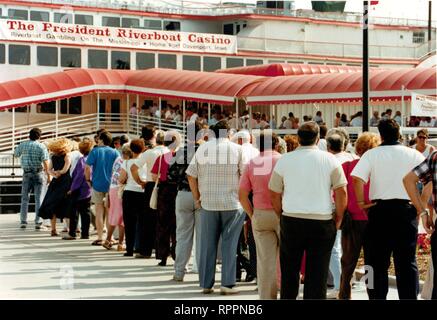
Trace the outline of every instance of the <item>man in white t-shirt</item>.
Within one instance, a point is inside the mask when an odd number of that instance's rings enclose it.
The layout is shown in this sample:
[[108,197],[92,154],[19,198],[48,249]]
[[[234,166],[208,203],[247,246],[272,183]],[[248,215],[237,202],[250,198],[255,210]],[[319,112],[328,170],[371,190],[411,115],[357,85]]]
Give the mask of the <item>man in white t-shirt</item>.
[[[317,144],[319,137],[319,126],[314,122],[306,122],[298,130],[299,147],[294,151],[283,155],[276,164],[269,183],[272,204],[277,215],[281,217],[280,230],[281,299],[296,299],[299,291],[299,274],[304,250],[306,254],[306,265],[304,295],[304,299],[326,299],[328,272],[331,252],[336,236],[336,232],[340,227],[343,215],[347,205],[347,196],[346,189],[347,181],[340,162],[331,154],[318,149]],[[335,214],[333,214],[332,197],[332,189],[335,194]]]
[[424,160],[424,156],[416,150],[399,144],[400,128],[396,121],[392,119],[383,119],[378,123],[378,128],[382,141],[381,146],[368,151],[363,155],[351,174],[353,178],[354,187],[357,203],[360,208],[364,208],[364,186],[370,179],[370,187],[369,198],[375,205],[368,210],[368,224],[367,228],[369,252],[365,258],[373,276],[373,287],[368,288],[369,299],[386,299],[388,291],[388,270],[390,266],[390,259],[393,252],[396,273],[398,294],[400,299],[416,299],[419,291],[418,272],[416,261],[416,244],[418,223],[415,209],[410,203],[410,199],[403,185],[403,177]]

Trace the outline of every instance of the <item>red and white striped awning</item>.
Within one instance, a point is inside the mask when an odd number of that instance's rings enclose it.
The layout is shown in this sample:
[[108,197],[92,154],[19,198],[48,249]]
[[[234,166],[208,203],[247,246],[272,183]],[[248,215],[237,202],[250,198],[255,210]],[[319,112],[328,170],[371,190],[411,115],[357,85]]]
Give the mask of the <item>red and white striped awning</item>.
[[[353,100],[361,100],[362,96],[362,72],[355,72],[353,73],[291,76],[273,77],[255,86],[245,89],[240,92],[241,96],[246,97],[249,104],[273,104],[296,103],[319,102],[329,102]],[[436,72],[434,68],[418,68],[414,69],[406,69],[386,70],[371,72],[370,77],[370,99],[393,98],[399,99],[402,95],[402,86],[405,86],[405,95],[411,95],[406,91],[414,91],[418,93],[429,95],[436,95]]]

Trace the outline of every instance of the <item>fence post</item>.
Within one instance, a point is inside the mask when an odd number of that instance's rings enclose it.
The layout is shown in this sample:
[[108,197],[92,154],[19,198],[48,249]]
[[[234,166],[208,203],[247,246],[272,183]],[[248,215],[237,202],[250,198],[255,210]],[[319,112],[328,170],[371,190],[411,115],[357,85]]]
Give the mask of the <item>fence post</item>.
[[100,95],[101,94],[97,93],[97,110],[96,115],[97,113],[96,126],[96,132],[99,129],[100,125],[100,114],[99,116],[100,110]]
[[59,113],[59,100],[60,99],[56,100],[56,102],[55,109],[56,107],[55,114],[55,136],[57,139],[58,135],[58,129]]
[[14,152],[15,148],[15,108],[12,108],[12,152]]
[[[137,109],[136,125],[136,134],[139,135],[139,113]],[[139,104],[139,96],[137,93],[136,98],[137,108],[138,110]]]
[[127,93],[127,99],[126,97],[127,105],[127,123],[126,132],[129,133],[130,125],[130,115],[129,98],[129,93]]
[[159,99],[159,128],[161,131],[161,126],[162,110],[162,101],[160,96]]

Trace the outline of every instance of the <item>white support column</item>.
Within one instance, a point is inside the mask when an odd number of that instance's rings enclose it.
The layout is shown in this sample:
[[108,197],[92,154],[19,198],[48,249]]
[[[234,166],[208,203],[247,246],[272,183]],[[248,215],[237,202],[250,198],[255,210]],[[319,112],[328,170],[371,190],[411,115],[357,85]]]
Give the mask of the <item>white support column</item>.
[[209,123],[209,122],[211,118],[211,105],[212,104],[208,103],[208,125]]
[[139,133],[139,114],[138,110],[139,104],[139,96],[137,93],[136,98],[137,108],[136,123],[136,131],[137,135],[141,135]]
[[127,99],[126,97],[127,105],[126,109],[127,111],[127,125],[126,132],[129,132],[130,126],[130,114],[129,97],[129,93],[127,93]]
[[239,116],[238,107],[239,109],[238,104],[238,98],[235,99],[236,103],[235,101],[236,107],[236,128],[238,131],[239,127]]
[[253,106],[249,105],[249,124],[248,129],[249,127],[249,132],[252,132],[252,107]]
[[14,152],[15,148],[15,108],[12,108],[12,152]]
[[187,135],[186,128],[186,102],[184,99],[182,102],[182,127],[183,129],[184,141],[187,139],[186,133]]
[[96,115],[97,113],[96,126],[96,130],[98,130],[100,126],[100,114],[99,116],[100,110],[100,93],[97,93],[97,110]]
[[162,114],[162,100],[160,96],[159,99],[159,129],[161,129],[161,124],[162,126],[161,122]]
[[[273,109],[277,106],[275,105],[271,106],[269,108],[269,124],[273,122],[272,121]],[[272,128],[270,129],[274,129],[276,128]]]
[[55,135],[56,139],[58,136],[58,132],[59,118],[59,111],[60,103],[59,105],[60,100],[56,100],[55,111]]
[[402,85],[401,90],[402,94],[401,95],[401,103],[402,115],[401,119],[402,123],[402,126],[406,126],[407,117],[406,113],[406,109],[404,96],[405,94],[405,87],[406,86]]

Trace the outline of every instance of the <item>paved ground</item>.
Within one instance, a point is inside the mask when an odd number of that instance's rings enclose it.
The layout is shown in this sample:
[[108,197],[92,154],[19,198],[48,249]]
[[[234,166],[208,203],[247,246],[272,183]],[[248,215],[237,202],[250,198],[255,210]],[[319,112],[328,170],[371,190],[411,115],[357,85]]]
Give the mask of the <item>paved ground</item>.
[[[49,231],[35,231],[32,223],[24,230],[18,228],[18,215],[4,214],[0,216],[0,299],[195,299],[254,300],[258,299],[255,283],[243,283],[237,284],[241,294],[230,296],[219,296],[220,272],[216,273],[216,293],[209,295],[204,295],[200,293],[197,274],[187,274],[183,283],[177,283],[171,280],[173,272],[173,261],[169,259],[171,265],[164,267],[158,267],[156,259],[135,259],[131,257],[123,257],[121,253],[90,245],[92,240],[79,240],[67,241],[51,237]],[[353,291],[353,299],[367,299],[366,291],[362,288]],[[397,299],[396,289],[390,289],[389,299]]]

